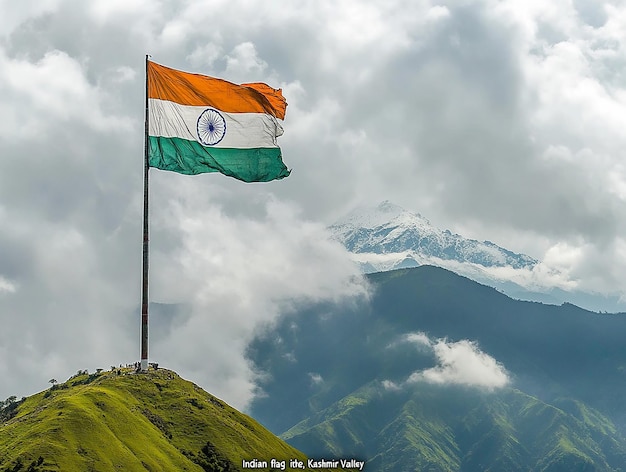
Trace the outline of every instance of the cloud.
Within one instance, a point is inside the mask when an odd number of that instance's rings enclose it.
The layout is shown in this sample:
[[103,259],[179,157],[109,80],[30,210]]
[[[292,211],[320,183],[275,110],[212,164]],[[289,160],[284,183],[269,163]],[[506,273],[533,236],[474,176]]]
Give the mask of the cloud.
[[403,341],[415,344],[419,346],[426,346],[430,347],[431,343],[430,339],[425,333],[421,332],[415,333],[410,333],[404,336]]
[[0,63],[6,71],[0,79],[0,87],[9,94],[10,100],[4,100],[0,108],[0,116],[4,117],[5,126],[0,129],[0,134],[4,139],[52,137],[51,130],[61,123],[70,124],[77,120],[98,132],[107,132],[111,130],[130,130],[131,122],[126,117],[112,116],[103,110],[107,95],[96,86],[89,83],[82,66],[65,52],[55,50],[47,53],[35,63],[26,60],[9,58],[0,54]]
[[389,380],[382,380],[381,384],[385,390],[390,391],[398,391],[402,390],[402,386],[396,383]]
[[145,53],[164,65],[236,81],[263,81],[283,89],[289,105],[280,144],[292,175],[278,184],[249,186],[216,176],[189,177],[153,172],[152,300],[190,304],[189,317],[152,351],[163,365],[176,365],[201,385],[244,404],[250,387],[246,364],[238,353],[256,322],[268,320],[300,299],[350,296],[356,292],[346,253],[326,241],[323,228],[356,205],[389,200],[428,216],[437,225],[479,240],[488,240],[554,263],[580,287],[622,290],[626,272],[626,170],[622,162],[626,108],[625,80],[626,7],[610,2],[528,2],[483,0],[442,4],[429,0],[313,2],[188,1],[180,2],[46,0],[2,3],[0,33],[0,147],[0,271],[5,281],[1,292],[0,397],[26,394],[82,369],[136,360],[141,259],[141,216]]
[[324,382],[323,378],[319,373],[315,373],[312,372],[308,373],[312,385],[318,385]]
[[207,66],[212,66],[217,59],[222,55],[221,47],[211,42],[207,44],[199,45],[187,56],[187,58],[192,66],[198,68],[203,68]]
[[382,382],[383,387],[388,390],[399,390],[409,385],[421,382],[444,385],[462,385],[493,390],[507,386],[511,381],[505,368],[495,359],[479,349],[476,343],[469,340],[463,340],[452,342],[445,339],[432,340],[423,332],[405,334],[401,341],[416,344],[419,348],[428,347],[432,352],[436,360],[436,366],[412,373],[405,381],[400,384],[387,380]]
[[245,77],[261,75],[268,65],[266,62],[258,57],[255,45],[250,42],[245,42],[236,46],[230,54],[226,56],[226,72],[230,75],[234,77],[236,81],[241,82],[245,81]]
[[15,293],[17,290],[17,286],[12,282],[4,277],[0,276],[0,294],[5,293]]
[[0,35],[10,33],[20,24],[32,16],[48,13],[56,10],[61,2],[61,0],[27,0],[16,4],[10,4],[2,5],[3,20],[0,26]]
[[141,15],[154,8],[154,3],[144,0],[97,0],[90,3],[90,13],[93,18],[100,23],[108,21],[115,21],[120,19],[120,17],[129,16],[133,17]]
[[[365,295],[366,289],[351,263],[345,257],[343,248],[331,241],[323,225],[299,219],[296,207],[271,199],[257,206],[259,214],[245,218],[230,218],[218,207],[207,207],[201,202],[194,202],[196,193],[187,188],[182,193],[186,195],[168,205],[163,218],[154,223],[156,238],[172,239],[172,250],[165,253],[158,252],[153,255],[152,298],[167,302],[187,302],[191,304],[190,315],[183,325],[173,327],[168,338],[153,343],[153,356],[168,359],[169,366],[188,377],[200,380],[216,395],[227,398],[230,403],[242,407],[251,399],[255,389],[253,373],[243,355],[246,345],[258,327],[303,302],[319,300],[337,300]],[[322,381],[313,375],[312,382]]]
[[451,343],[444,340],[437,340],[433,347],[439,365],[421,372],[413,373],[407,381],[413,383],[423,380],[430,383],[441,384],[457,384],[491,389],[505,387],[509,382],[509,378],[503,366],[498,363],[494,358],[481,351],[476,344],[468,340],[463,340]]

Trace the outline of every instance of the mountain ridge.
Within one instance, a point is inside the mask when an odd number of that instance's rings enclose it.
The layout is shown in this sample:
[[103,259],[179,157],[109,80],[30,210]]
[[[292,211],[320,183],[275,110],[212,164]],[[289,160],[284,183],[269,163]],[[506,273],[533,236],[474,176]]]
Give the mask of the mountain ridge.
[[517,269],[534,267],[539,261],[529,256],[504,249],[490,241],[479,241],[465,238],[448,230],[439,230],[419,213],[413,213],[385,200],[374,208],[357,208],[329,227],[334,237],[344,245],[350,252],[360,254],[366,253],[383,254],[406,253],[405,258],[423,259],[425,257],[435,257],[445,260],[452,260],[477,264],[487,267],[499,267],[510,266]]
[[557,305],[568,302],[593,311],[616,312],[626,311],[626,298],[617,293],[607,294],[586,291],[576,288],[578,284],[556,268],[548,266],[541,261],[525,254],[514,252],[487,240],[481,241],[466,238],[458,234],[437,228],[419,213],[409,211],[388,201],[384,201],[374,207],[360,206],[328,226],[332,238],[342,244],[350,253],[352,259],[365,274],[430,265],[441,267],[495,288],[516,299],[534,301]]

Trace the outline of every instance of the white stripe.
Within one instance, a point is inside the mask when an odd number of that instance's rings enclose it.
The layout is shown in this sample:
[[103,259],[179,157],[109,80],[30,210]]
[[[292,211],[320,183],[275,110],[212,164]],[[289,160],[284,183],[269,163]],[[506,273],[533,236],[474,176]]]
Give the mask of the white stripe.
[[[234,148],[261,148],[278,147],[276,137],[283,135],[283,130],[275,117],[261,113],[229,113],[218,111],[224,117],[226,124],[226,132],[221,141],[211,147]],[[164,100],[156,99],[149,99],[149,136],[175,137],[202,142],[198,139],[197,130],[197,125],[200,115],[209,107],[201,106],[187,106]]]

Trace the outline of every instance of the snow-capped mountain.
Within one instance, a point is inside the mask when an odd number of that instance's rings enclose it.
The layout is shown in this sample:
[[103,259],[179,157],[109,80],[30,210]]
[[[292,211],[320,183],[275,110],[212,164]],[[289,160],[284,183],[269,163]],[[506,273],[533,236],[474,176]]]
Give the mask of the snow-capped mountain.
[[339,241],[352,253],[362,255],[354,258],[364,263],[364,270],[368,272],[410,266],[413,260],[418,265],[436,260],[474,264],[484,267],[494,267],[531,268],[539,262],[529,256],[512,252],[489,241],[476,241],[435,227],[425,218],[419,214],[408,211],[386,200],[374,208],[359,208],[353,211],[330,227],[334,237]]
[[442,267],[497,289],[515,298],[555,304],[569,302],[594,311],[626,312],[626,300],[619,296],[588,293],[578,290],[576,282],[571,280],[557,269],[551,268],[530,256],[513,252],[488,241],[476,241],[435,227],[425,218],[419,214],[408,211],[388,201],[384,201],[377,206],[357,208],[329,227],[334,239],[342,243],[351,253],[353,260],[367,273],[414,267],[427,264]]

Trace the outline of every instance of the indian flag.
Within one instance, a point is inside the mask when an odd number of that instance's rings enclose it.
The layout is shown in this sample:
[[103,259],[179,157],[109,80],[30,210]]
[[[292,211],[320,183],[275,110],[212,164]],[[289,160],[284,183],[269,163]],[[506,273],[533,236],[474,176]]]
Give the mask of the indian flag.
[[176,70],[148,61],[148,126],[149,166],[185,174],[194,174],[218,172],[246,182],[262,182],[285,178],[290,172],[282,161],[281,151],[277,144],[277,137],[283,134],[283,130],[278,120],[283,120],[287,104],[280,89],[274,89],[263,83],[254,83],[238,85],[216,78]]

